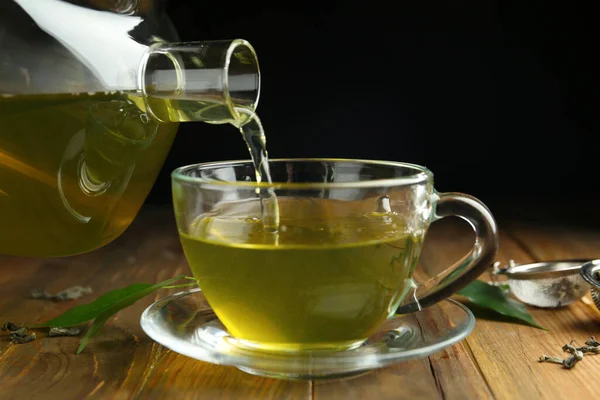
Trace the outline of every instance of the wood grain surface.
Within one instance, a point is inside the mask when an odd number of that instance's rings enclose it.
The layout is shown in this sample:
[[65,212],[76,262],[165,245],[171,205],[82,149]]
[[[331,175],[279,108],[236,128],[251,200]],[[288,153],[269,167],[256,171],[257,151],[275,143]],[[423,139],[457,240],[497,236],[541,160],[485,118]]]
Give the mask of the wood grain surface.
[[[32,344],[12,345],[4,331],[0,336],[0,399],[253,399],[450,399],[591,398],[595,393],[595,372],[600,370],[600,356],[587,356],[571,371],[558,365],[537,363],[540,354],[562,355],[560,347],[572,339],[582,343],[591,335],[600,335],[600,315],[588,298],[558,310],[529,309],[539,323],[551,330],[546,331],[514,323],[479,312],[475,329],[465,341],[424,359],[405,362],[352,378],[318,381],[286,381],[251,376],[232,367],[211,365],[182,356],[155,343],[140,330],[139,318],[144,308],[170,291],[162,290],[116,315],[91,342],[81,355],[75,355],[79,338],[49,338],[42,332]],[[156,282],[178,274],[190,274],[180,246],[171,210],[145,209],[127,232],[113,243],[94,252],[73,257],[52,259],[34,259],[0,256],[0,323],[9,320],[21,323],[36,323],[55,316],[76,304],[84,304],[105,291],[137,282]],[[557,226],[537,227],[506,223],[502,227],[499,261],[506,262],[511,258],[519,263],[564,258],[600,258],[600,231],[576,229]],[[427,267],[449,265],[466,253],[472,244],[473,236],[468,226],[453,219],[433,224],[420,261]],[[27,298],[31,288],[37,288],[55,292],[73,285],[90,285],[95,293],[73,302],[58,303]]]

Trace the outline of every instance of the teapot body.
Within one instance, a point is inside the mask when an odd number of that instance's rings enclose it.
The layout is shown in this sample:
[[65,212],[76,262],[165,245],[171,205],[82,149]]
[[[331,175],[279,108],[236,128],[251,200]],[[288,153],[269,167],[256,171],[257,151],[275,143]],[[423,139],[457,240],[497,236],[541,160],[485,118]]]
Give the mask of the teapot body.
[[177,41],[178,37],[159,2],[141,0],[4,0],[0,5],[0,253],[27,256],[63,256],[87,252],[109,243],[123,232],[134,219],[156,179],[170,148],[178,127],[178,122],[163,123],[148,117],[141,94],[136,90],[139,64],[148,48],[155,43]]

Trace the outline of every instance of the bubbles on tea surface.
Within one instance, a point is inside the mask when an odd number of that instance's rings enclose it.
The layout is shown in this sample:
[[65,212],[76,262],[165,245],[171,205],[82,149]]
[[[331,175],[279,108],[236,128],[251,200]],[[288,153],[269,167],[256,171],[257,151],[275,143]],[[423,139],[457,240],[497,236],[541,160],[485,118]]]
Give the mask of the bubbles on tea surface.
[[392,213],[389,196],[388,195],[384,195],[384,196],[379,197],[377,201],[377,208],[375,212],[378,213],[383,214]]
[[392,228],[397,228],[398,226],[395,222],[398,218],[398,214],[392,210],[391,205],[390,199],[388,195],[384,195],[377,198],[375,210],[370,212],[365,215],[367,218],[371,218],[375,220],[379,223],[388,224],[392,225]]

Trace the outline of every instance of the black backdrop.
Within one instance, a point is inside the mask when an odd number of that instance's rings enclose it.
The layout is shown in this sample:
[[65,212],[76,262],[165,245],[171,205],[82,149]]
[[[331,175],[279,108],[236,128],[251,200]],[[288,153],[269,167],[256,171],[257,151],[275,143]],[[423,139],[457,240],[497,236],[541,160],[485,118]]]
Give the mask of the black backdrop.
[[[497,207],[509,205],[510,212],[526,213],[524,204],[532,205],[530,210],[539,210],[538,204],[546,204],[542,217],[571,213],[573,205],[584,218],[597,217],[594,197],[600,193],[596,170],[599,95],[598,70],[593,70],[592,60],[596,51],[592,8],[575,2],[560,2],[555,5],[544,2],[476,1],[422,2],[345,1],[257,2],[171,0],[166,8],[183,41],[240,38],[250,41],[257,51],[262,73],[262,91],[258,109],[267,133],[270,157],[351,157],[406,161],[425,165],[434,171],[437,190],[468,192]],[[147,203],[170,203],[170,171],[180,165],[204,161],[247,158],[246,149],[235,128],[190,122],[181,125],[177,139]]]

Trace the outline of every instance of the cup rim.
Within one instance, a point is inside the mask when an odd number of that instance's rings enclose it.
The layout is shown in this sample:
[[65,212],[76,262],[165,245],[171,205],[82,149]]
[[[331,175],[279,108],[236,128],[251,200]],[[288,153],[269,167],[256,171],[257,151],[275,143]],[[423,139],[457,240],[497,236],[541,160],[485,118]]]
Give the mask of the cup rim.
[[293,189],[297,190],[308,189],[336,189],[373,188],[407,186],[433,181],[433,173],[426,167],[416,164],[404,162],[363,159],[339,158],[271,158],[268,163],[297,162],[315,163],[330,162],[341,162],[355,164],[365,164],[413,169],[416,173],[400,177],[349,182],[277,182],[233,181],[223,181],[188,175],[184,172],[192,170],[218,168],[226,166],[239,166],[252,163],[251,159],[206,162],[190,164],[176,168],[171,174],[172,182],[197,184],[204,187],[209,186],[217,187],[248,188]]

